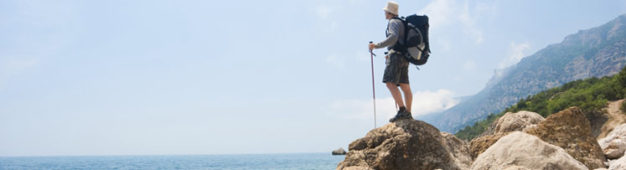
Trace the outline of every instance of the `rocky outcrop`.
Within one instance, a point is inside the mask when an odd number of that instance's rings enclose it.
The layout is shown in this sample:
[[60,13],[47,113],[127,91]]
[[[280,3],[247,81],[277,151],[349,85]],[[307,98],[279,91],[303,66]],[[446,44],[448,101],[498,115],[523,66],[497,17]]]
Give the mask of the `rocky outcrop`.
[[609,170],[622,170],[626,169],[626,157],[621,157],[621,158],[614,161],[611,161],[610,163]]
[[472,162],[472,157],[470,156],[469,149],[467,142],[458,138],[452,134],[441,132],[441,135],[443,140],[442,141],[447,150],[452,154],[452,159],[454,160],[455,164],[459,166],[460,169],[468,169]]
[[500,134],[488,135],[483,136],[473,139],[470,143],[470,147],[469,145],[470,151],[471,158],[474,159],[490,147],[495,143],[502,137],[506,135],[501,133]]
[[624,99],[616,101],[609,102],[609,103],[606,110],[606,115],[608,119],[602,126],[599,134],[596,139],[601,139],[606,137],[614,128],[622,124],[626,123],[626,114],[624,114],[620,108],[621,105],[624,100]]
[[531,127],[544,120],[542,116],[534,112],[524,111],[520,111],[515,113],[509,112],[504,115],[493,122],[489,129],[486,133],[479,137],[474,139],[470,143],[470,154],[473,160],[474,159],[502,137],[513,131],[521,131],[527,127]]
[[583,169],[587,169],[585,165],[575,159],[567,153],[561,148],[545,142],[535,136],[530,135],[523,132],[513,132],[501,138],[483,153],[479,155],[470,168],[473,170],[493,170],[508,169],[512,170],[539,169],[566,169],[570,170]]
[[605,138],[599,140],[598,142],[600,146],[606,157],[606,158],[611,159],[615,159],[619,158],[623,156],[625,151],[626,151],[626,124],[622,124],[609,133]]
[[516,131],[521,131],[528,126],[539,123],[545,119],[542,116],[534,112],[524,111],[518,111],[520,112],[513,113],[509,112],[504,115],[494,122],[495,124],[494,130],[494,134],[500,133],[504,133]]
[[610,117],[609,116],[604,109],[599,111],[597,111],[585,112],[585,117],[589,120],[591,131],[592,136],[596,137],[596,139],[601,134],[602,134],[603,129],[602,129],[604,125],[608,122]]
[[590,124],[585,115],[578,107],[571,107],[550,116],[533,128],[526,130],[527,133],[534,135],[546,142],[560,147],[562,148],[575,159],[581,162],[590,169],[603,168],[605,160],[604,154],[595,138],[592,134]]
[[393,123],[390,123],[382,127],[371,130],[366,136],[353,142],[349,146],[349,151],[346,155],[344,160],[338,164],[337,169],[379,169],[383,170],[390,169],[459,169],[470,165],[458,165],[457,162],[464,162],[463,160],[455,157],[463,154],[452,154],[455,152],[462,152],[464,148],[457,148],[459,141],[448,136],[444,138],[435,127],[422,121],[414,120],[400,120]]
[[512,166],[510,166],[503,170],[533,170],[525,167],[514,165]]
[[339,149],[334,150],[330,153],[333,155],[345,155],[346,153],[346,152],[343,148],[339,148]]

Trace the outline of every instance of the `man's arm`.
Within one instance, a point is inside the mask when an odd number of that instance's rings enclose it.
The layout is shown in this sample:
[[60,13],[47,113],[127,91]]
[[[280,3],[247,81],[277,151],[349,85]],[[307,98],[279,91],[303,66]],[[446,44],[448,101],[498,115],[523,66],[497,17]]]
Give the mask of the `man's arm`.
[[379,43],[375,44],[375,48],[382,48],[394,45],[397,43],[399,35],[400,27],[402,23],[402,22],[396,19],[394,19],[390,21],[390,24],[388,30],[387,30],[389,34],[386,39]]

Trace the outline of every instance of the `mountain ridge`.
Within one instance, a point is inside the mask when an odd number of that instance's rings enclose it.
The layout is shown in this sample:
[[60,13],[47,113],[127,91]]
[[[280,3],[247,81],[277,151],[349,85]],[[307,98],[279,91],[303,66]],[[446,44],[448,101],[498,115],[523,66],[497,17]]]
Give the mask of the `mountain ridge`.
[[442,112],[421,117],[425,121],[432,124],[442,131],[455,132],[464,127],[484,118],[491,113],[497,113],[523,98],[541,91],[558,86],[571,81],[592,77],[601,77],[616,74],[626,65],[626,13],[603,25],[589,29],[579,31],[564,38],[562,42],[550,45],[524,58],[516,64],[502,71],[502,77],[493,76],[484,89],[475,95],[449,109]]

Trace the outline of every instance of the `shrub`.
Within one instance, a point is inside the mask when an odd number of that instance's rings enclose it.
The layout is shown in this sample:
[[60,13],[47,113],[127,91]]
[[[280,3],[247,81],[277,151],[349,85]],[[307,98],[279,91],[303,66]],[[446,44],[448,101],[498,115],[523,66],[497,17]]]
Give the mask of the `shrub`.
[[[523,110],[535,112],[545,117],[572,106],[578,106],[585,112],[597,112],[602,110],[606,105],[608,101],[619,100],[617,99],[626,98],[626,66],[617,75],[600,78],[590,78],[582,80],[578,80],[570,82],[558,87],[543,91],[532,96],[520,99],[518,103],[509,107],[499,114],[491,114],[485,119],[477,122],[472,126],[467,126],[456,134],[460,139],[470,140],[478,136],[488,129],[492,122],[503,115],[507,112],[517,112]],[[626,102],[623,102],[620,108],[626,115]]]

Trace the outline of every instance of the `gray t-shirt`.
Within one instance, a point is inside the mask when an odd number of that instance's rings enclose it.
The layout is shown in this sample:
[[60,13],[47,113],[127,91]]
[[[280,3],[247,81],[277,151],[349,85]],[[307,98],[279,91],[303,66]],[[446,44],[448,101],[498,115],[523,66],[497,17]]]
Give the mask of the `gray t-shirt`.
[[386,34],[387,38],[379,43],[375,44],[375,48],[381,48],[388,47],[388,49],[390,49],[399,41],[400,43],[404,43],[404,40],[399,38],[400,37],[404,37],[404,27],[402,21],[396,18],[394,18],[389,21]]

